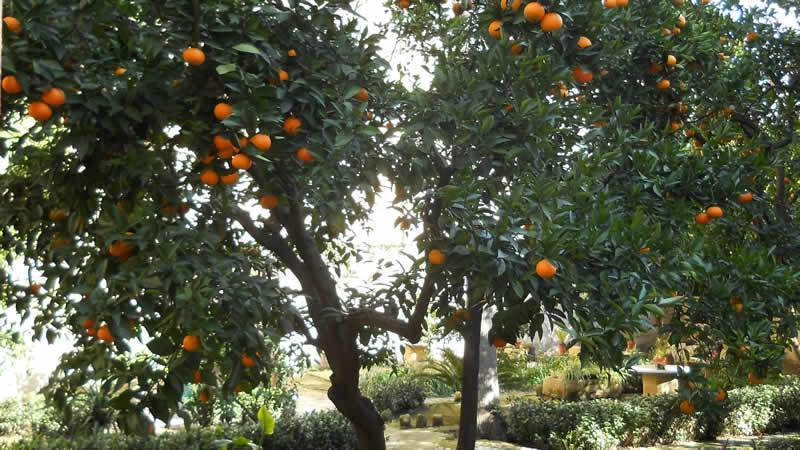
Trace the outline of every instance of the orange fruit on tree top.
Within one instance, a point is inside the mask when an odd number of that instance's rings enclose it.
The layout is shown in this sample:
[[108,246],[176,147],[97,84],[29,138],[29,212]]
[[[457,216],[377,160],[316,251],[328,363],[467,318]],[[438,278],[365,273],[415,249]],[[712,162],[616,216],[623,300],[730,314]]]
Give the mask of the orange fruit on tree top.
[[557,268],[546,259],[541,259],[543,260],[538,261],[536,265],[535,270],[538,276],[542,278],[547,279],[551,278],[555,276],[557,272]]
[[657,84],[657,88],[661,90],[665,90],[670,88],[671,84],[669,80],[667,79],[661,79]]
[[203,390],[198,393],[198,399],[200,402],[205,403],[209,401],[210,397],[210,396],[207,390]]
[[499,20],[494,20],[488,24],[488,32],[490,36],[496,39],[500,39],[501,37],[502,22]]
[[428,254],[428,261],[433,265],[441,265],[445,263],[446,259],[446,255],[441,250],[437,249],[431,249]]
[[301,127],[302,123],[300,119],[292,116],[285,118],[283,126],[283,131],[287,134],[292,136],[297,135]]
[[669,67],[675,66],[677,64],[677,60],[675,56],[673,55],[668,55],[666,58],[666,65]]
[[679,405],[679,409],[682,413],[687,415],[692,414],[695,412],[695,407],[693,403],[689,400],[682,400]]
[[663,70],[662,66],[656,63],[651,63],[648,67],[648,72],[654,74],[661,72]]
[[200,177],[200,181],[204,184],[211,186],[216,186],[219,182],[219,176],[215,171],[211,169],[207,169],[202,172]]
[[220,158],[224,159],[228,159],[235,153],[237,149],[230,140],[219,135],[215,135],[213,138],[213,143],[218,152]]
[[244,149],[250,145],[250,140],[246,137],[241,137],[239,140],[239,149]]
[[93,328],[95,323],[94,320],[90,319],[85,319],[85,320],[81,322],[81,326],[86,329]]
[[620,7],[627,7],[629,3],[629,0],[617,0],[617,6]]
[[114,75],[120,77],[122,76],[126,73],[127,69],[123,67],[119,66],[114,71]]
[[[522,2],[522,0],[512,0],[511,7],[511,9],[515,12],[519,10],[521,6]],[[508,4],[507,0],[501,0],[501,9],[505,10],[508,9]]]
[[92,336],[96,336],[97,334],[97,329],[93,327],[89,327],[91,328],[87,328],[86,333],[87,331],[87,335]]
[[220,176],[219,179],[222,184],[227,185],[232,185],[236,183],[239,179],[240,176],[238,172],[231,172],[231,173],[224,175]]
[[264,194],[259,200],[260,205],[264,208],[268,209],[272,209],[278,206],[279,202],[279,197],[273,194]]
[[264,134],[256,134],[250,138],[250,143],[255,146],[258,150],[263,151],[268,151],[271,147],[271,139],[268,135]]
[[677,27],[682,28],[683,28],[686,26],[687,22],[686,18],[681,13],[678,18],[676,23]]
[[30,290],[33,295],[36,296],[40,295],[41,291],[41,287],[39,284],[35,284],[35,283],[30,285]]
[[290,57],[296,57],[297,55],[297,53],[295,49],[291,49],[287,51],[287,56]]
[[593,73],[590,71],[586,71],[581,68],[581,66],[575,66],[572,72],[573,77],[576,82],[583,84],[590,83],[593,79]]
[[183,59],[190,65],[195,66],[202,65],[205,61],[206,58],[204,53],[200,48],[189,47],[184,50],[183,55]]
[[737,304],[733,304],[732,307],[735,313],[740,314],[744,311],[744,304],[742,303],[735,303]]
[[493,343],[496,348],[503,348],[505,347],[507,343],[502,337],[497,336],[493,338]]
[[9,94],[16,94],[21,93],[22,89],[21,85],[16,77],[12,75],[9,75],[2,78],[2,90]]
[[220,103],[216,104],[213,111],[215,119],[222,121],[226,119],[232,115],[232,106],[226,103]]
[[739,193],[738,199],[739,203],[745,204],[751,202],[753,199],[753,194],[750,192],[745,192],[740,194]]
[[511,52],[514,56],[515,55],[521,54],[524,50],[524,45],[518,42],[511,45]]
[[115,339],[114,338],[108,326],[106,325],[102,325],[97,331],[97,337],[102,340],[106,342],[111,342]]
[[66,98],[64,91],[58,88],[53,87],[43,92],[42,96],[42,100],[46,103],[51,106],[56,107],[62,106],[65,102]]
[[20,21],[16,18],[12,16],[7,16],[3,18],[3,22],[7,27],[8,29],[16,34],[20,34],[22,29]]
[[705,213],[701,213],[696,215],[695,220],[697,224],[704,225],[708,224],[710,219],[708,215]]
[[306,162],[313,162],[315,159],[314,155],[307,149],[304,147],[300,147],[296,152],[296,157],[299,161]]
[[252,160],[246,153],[240,153],[232,157],[232,166],[237,169],[248,170],[252,167]]
[[241,359],[242,365],[247,368],[249,368],[255,366],[255,360],[248,355],[246,354],[242,354]]
[[617,7],[619,5],[618,4],[617,0],[604,0],[604,6],[607,8],[612,9]]
[[197,352],[200,348],[200,340],[199,336],[191,335],[187,335],[183,338],[182,345],[183,349],[187,352]]
[[369,94],[367,90],[363,88],[361,88],[354,96],[355,99],[362,102],[366,102],[369,98]]
[[202,375],[200,371],[198,370],[196,370],[193,374],[193,378],[192,382],[196,384],[201,382],[202,380]]
[[540,21],[544,18],[545,14],[545,8],[538,2],[531,2],[526,5],[523,11],[524,16],[528,21],[532,22],[536,22]]
[[541,21],[540,27],[542,31],[547,32],[553,32],[558,30],[562,28],[563,24],[563,20],[560,14],[553,12],[545,14]]
[[34,101],[29,105],[28,110],[28,114],[33,118],[38,121],[46,121],[52,117],[52,110],[49,105],[43,102],[39,101]]
[[752,42],[756,41],[759,37],[758,33],[754,32],[755,31],[751,31],[746,34],[746,41],[748,42]]
[[279,72],[279,80],[281,81],[285,81],[289,80],[289,73],[285,70],[281,69]]
[[582,49],[589,48],[592,44],[591,40],[585,36],[581,36],[577,41],[577,46]]
[[727,399],[727,393],[724,388],[719,388],[714,398],[714,400],[719,402],[723,401]]
[[406,9],[410,7],[411,1],[409,0],[397,0],[397,5],[402,9]]
[[710,206],[706,211],[706,212],[710,218],[715,219],[723,217],[724,214],[722,208],[721,208],[717,206]]

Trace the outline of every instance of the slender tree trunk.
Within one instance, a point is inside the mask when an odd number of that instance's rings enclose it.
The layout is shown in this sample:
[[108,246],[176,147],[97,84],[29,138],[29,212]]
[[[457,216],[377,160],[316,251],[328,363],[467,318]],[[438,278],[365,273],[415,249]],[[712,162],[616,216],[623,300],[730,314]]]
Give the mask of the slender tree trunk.
[[464,350],[462,384],[462,394],[459,427],[457,450],[474,450],[477,437],[477,418],[479,395],[479,349],[481,334],[481,322],[483,311],[482,306],[473,305],[471,300],[469,307],[472,313],[472,317],[467,323],[464,332]]

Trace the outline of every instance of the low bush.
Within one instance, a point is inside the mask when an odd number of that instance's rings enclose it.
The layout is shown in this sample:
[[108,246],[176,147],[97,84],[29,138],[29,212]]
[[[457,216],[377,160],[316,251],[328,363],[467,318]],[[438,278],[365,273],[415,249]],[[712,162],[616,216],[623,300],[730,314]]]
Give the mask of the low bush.
[[393,415],[402,414],[414,410],[423,404],[426,397],[426,390],[425,382],[419,379],[407,370],[398,370],[393,372],[387,371],[373,371],[362,377],[360,388],[365,396],[369,397],[378,411],[390,410]]
[[638,396],[625,400],[602,399],[578,402],[566,402],[550,400],[516,400],[508,407],[500,410],[512,442],[539,448],[596,449],[615,448],[619,446],[647,446],[670,443],[679,440],[713,438],[720,434],[733,435],[749,435],[800,427],[800,381],[794,379],[783,384],[746,387],[733,390],[729,393],[729,399],[712,411],[685,415],[678,411],[679,397],[675,394],[655,396]]
[[[260,443],[261,437],[257,424],[225,428],[193,428],[187,431],[170,431],[155,435],[141,436],[116,433],[98,433],[90,435],[70,437],[45,435],[11,444],[0,445],[1,450],[94,450],[98,449],[111,450],[218,450],[220,446],[217,441],[224,439],[233,439],[242,436],[256,443]],[[356,448],[356,437],[346,418],[336,411],[325,411],[279,419],[272,441],[274,450],[347,450]],[[229,450],[233,450],[236,446],[228,445]]]

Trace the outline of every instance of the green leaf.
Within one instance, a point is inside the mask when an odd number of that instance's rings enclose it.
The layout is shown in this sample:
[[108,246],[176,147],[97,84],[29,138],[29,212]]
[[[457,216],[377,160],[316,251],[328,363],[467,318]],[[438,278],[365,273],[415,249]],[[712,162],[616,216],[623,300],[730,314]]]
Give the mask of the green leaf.
[[232,48],[238,51],[248,53],[260,55],[262,54],[260,50],[256,47],[251,44],[243,43],[236,45]]
[[265,435],[270,436],[274,433],[275,426],[275,422],[274,418],[271,414],[266,407],[266,405],[262,405],[257,414],[258,420],[262,427],[262,430]]
[[224,64],[226,65],[221,65],[217,66],[216,70],[219,75],[223,75],[231,72],[236,70],[237,68],[238,67],[234,64]]

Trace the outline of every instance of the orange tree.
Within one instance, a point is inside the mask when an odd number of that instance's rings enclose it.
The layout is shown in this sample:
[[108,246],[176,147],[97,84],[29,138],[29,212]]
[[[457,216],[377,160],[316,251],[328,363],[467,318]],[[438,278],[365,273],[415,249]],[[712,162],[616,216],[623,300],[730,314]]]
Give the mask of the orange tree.
[[[432,162],[430,166],[405,165],[412,191],[435,189],[432,180],[446,180],[438,195],[446,204],[439,227],[421,241],[421,248],[435,246],[446,254],[446,295],[433,305],[446,322],[465,334],[465,371],[459,449],[474,446],[479,316],[487,302],[499,306],[490,340],[500,345],[513,340],[524,325],[533,336],[547,319],[572,332],[572,342],[582,344],[581,356],[609,365],[619,364],[627,337],[651,326],[643,317],[670,305],[675,312],[666,328],[674,344],[688,345],[708,364],[729,369],[722,381],[710,382],[692,374],[694,390],[682,393],[690,404],[713,404],[719,383],[758,382],[771,369],[779,367],[784,350],[796,331],[797,278],[795,187],[783,171],[794,171],[800,70],[797,32],[782,28],[764,9],[742,10],[729,3],[609,1],[473,2],[399,4],[394,16],[401,37],[429,60],[432,88],[410,94],[398,148],[412,148]],[[425,199],[405,206],[411,218],[426,208]]]

